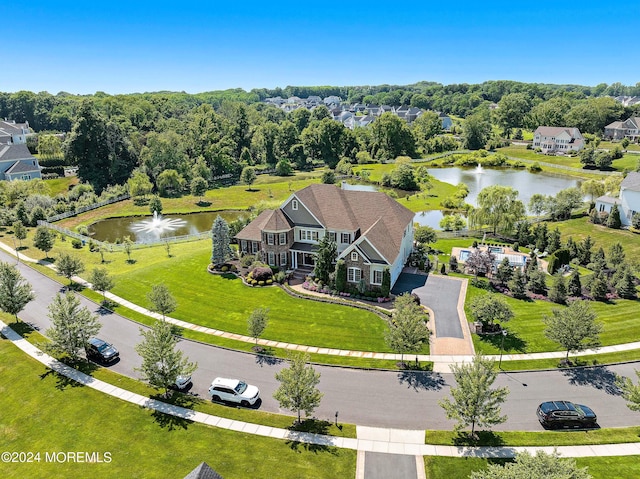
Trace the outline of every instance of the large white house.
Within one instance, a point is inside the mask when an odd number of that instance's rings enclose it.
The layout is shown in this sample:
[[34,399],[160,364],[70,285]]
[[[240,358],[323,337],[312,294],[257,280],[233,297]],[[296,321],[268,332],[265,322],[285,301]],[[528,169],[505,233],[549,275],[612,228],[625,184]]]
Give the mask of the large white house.
[[534,133],[533,147],[542,149],[542,153],[548,154],[559,153],[568,153],[574,151],[580,151],[584,146],[584,140],[578,128],[539,126]]
[[609,213],[614,204],[617,204],[620,214],[621,224],[628,227],[631,223],[634,215],[640,212],[640,172],[630,172],[624,179],[620,186],[620,192],[618,198],[605,195],[597,198],[595,208],[600,213]]
[[392,286],[399,276],[405,263],[413,248],[413,221],[414,213],[384,193],[341,189],[333,185],[314,184],[294,193],[277,210],[266,210],[236,235],[241,253],[260,254],[266,263],[285,269],[312,269],[315,263],[316,247],[325,234],[336,243],[338,258],[345,261],[347,268],[347,283],[358,284],[362,279],[369,288],[381,286],[384,269],[389,268]]

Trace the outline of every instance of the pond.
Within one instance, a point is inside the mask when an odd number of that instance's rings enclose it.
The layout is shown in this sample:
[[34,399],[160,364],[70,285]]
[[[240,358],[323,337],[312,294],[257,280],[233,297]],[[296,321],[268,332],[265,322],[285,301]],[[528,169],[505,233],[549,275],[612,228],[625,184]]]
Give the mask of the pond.
[[248,215],[247,211],[228,211],[205,212],[181,215],[162,215],[157,219],[160,224],[152,225],[153,221],[152,217],[133,217],[113,218],[100,221],[88,226],[89,235],[99,241],[114,242],[118,239],[122,240],[126,236],[130,237],[132,241],[141,243],[156,241],[161,238],[181,236],[202,233],[210,230],[216,217],[219,215],[228,222],[233,221],[242,216]]

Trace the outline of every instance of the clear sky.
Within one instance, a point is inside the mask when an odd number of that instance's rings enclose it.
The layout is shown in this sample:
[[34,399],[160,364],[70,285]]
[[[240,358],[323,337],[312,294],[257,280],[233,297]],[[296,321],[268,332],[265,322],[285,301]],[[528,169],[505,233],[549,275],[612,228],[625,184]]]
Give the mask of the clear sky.
[[184,1],[49,1],[30,0],[4,5],[2,25],[3,53],[0,68],[0,92],[26,90],[84,94],[102,91],[110,94],[167,90],[193,93],[230,88],[271,88],[292,85],[352,85],[407,84],[423,80],[444,83],[477,83],[494,80],[591,85],[618,82],[631,86],[640,81],[640,52],[636,46],[640,21],[640,2],[580,1],[457,0],[387,1],[312,0],[295,2],[190,0]]

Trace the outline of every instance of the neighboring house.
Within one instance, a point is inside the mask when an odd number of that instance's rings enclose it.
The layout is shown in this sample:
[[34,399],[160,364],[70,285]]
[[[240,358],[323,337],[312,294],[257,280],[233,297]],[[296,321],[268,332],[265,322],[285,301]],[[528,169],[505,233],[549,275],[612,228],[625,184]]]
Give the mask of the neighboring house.
[[640,103],[640,96],[616,96],[618,97],[614,97],[614,99],[626,107],[632,106],[637,104]]
[[18,144],[0,144],[0,180],[6,180],[10,181],[18,179],[27,180],[38,178],[42,178],[40,167],[37,160],[29,151],[25,143]]
[[2,120],[4,121],[0,121],[0,144],[6,144],[10,143],[17,144],[26,144],[26,137],[30,132],[30,128],[28,122],[22,123],[17,123],[13,121]]
[[533,147],[541,149],[544,154],[548,153],[552,154],[557,152],[566,153],[574,151],[580,151],[584,146],[584,140],[580,132],[577,128],[539,126],[534,133]]
[[617,121],[610,124],[605,127],[604,134],[605,138],[620,140],[624,138],[628,138],[632,141],[636,141],[640,136],[640,117],[631,117],[624,121]]
[[612,206],[617,203],[620,214],[621,224],[627,226],[631,225],[632,219],[634,215],[640,212],[640,172],[629,172],[620,185],[620,192],[618,198],[611,197],[606,195],[597,198],[595,208],[598,213],[610,213]]
[[414,213],[384,193],[341,189],[333,185],[314,184],[292,194],[278,210],[266,210],[236,235],[241,252],[249,254],[260,253],[263,261],[270,265],[290,270],[311,268],[315,265],[316,245],[326,234],[337,243],[338,258],[345,261],[347,268],[347,282],[355,285],[363,279],[368,288],[381,286],[384,268],[390,268],[391,286],[395,283],[413,247],[413,221]]
[[445,114],[440,112],[438,115],[442,123],[442,129],[446,131],[450,130],[453,124],[452,120],[449,116]]
[[330,105],[340,105],[342,101],[342,99],[338,96],[327,96],[329,97],[325,97],[323,101],[324,101],[325,105],[329,106]]

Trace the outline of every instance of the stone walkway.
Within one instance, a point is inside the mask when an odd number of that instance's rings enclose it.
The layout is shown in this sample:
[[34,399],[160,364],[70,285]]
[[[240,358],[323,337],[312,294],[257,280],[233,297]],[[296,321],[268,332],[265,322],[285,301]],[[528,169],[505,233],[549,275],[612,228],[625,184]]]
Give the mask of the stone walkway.
[[[367,358],[397,361],[401,360],[401,354],[346,350],[316,347],[263,339],[257,339],[260,345],[304,352],[340,356]],[[458,351],[453,344],[446,345],[439,349],[435,347],[441,354],[420,355],[416,356],[419,362],[433,362],[435,372],[450,372],[449,368],[450,364],[456,364],[473,361],[473,354],[447,354],[452,349]],[[166,316],[165,320],[179,327],[203,333],[254,344],[256,340],[251,337],[209,328]],[[640,349],[640,341],[630,343],[607,346],[596,349],[590,349],[572,354],[573,357],[629,351]],[[563,359],[566,355],[566,351],[519,354],[502,354],[502,361],[553,359]],[[105,296],[110,300],[137,312],[156,319],[161,319],[162,316],[113,294],[107,291]],[[52,264],[40,262],[24,255],[19,254],[19,260],[35,263],[45,264],[55,270]],[[73,281],[90,288],[92,284],[79,277],[72,277]],[[0,247],[16,257],[18,253],[14,250],[0,241]],[[465,295],[461,294],[458,300],[458,308],[463,308]],[[500,355],[486,355],[487,358],[498,360]]]

